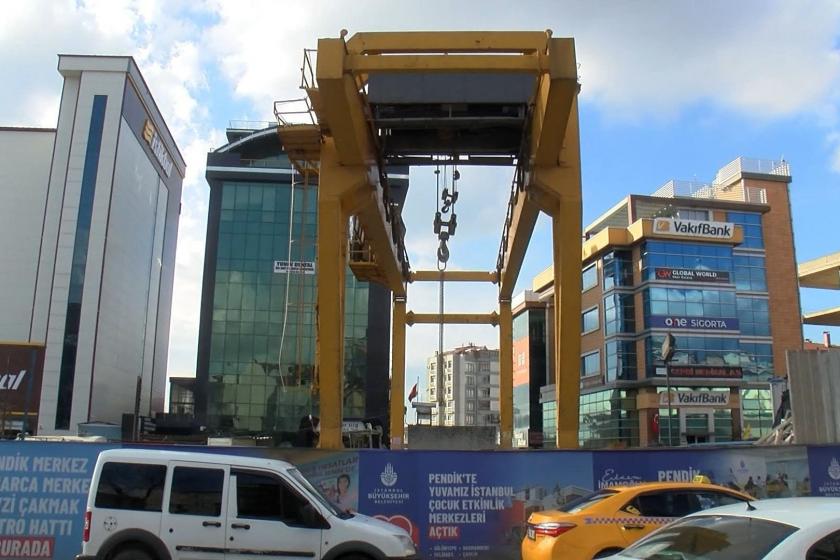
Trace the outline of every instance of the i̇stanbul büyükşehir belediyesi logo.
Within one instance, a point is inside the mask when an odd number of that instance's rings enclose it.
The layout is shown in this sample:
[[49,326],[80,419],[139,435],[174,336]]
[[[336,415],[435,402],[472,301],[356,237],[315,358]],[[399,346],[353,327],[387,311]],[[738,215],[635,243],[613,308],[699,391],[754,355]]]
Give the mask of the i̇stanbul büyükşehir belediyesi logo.
[[380,479],[383,485],[390,487],[394,486],[397,482],[398,476],[391,463],[387,463],[383,471],[380,476]]

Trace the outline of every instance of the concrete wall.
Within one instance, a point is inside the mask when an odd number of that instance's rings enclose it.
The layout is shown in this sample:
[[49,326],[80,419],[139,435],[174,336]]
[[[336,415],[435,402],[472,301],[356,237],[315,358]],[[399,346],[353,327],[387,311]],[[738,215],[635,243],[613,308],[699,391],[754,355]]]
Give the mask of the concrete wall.
[[[55,137],[55,130],[0,128],[0,341],[31,342],[30,334],[41,234],[43,224],[52,150]],[[43,342],[43,338],[35,337],[35,342]]]
[[824,444],[840,442],[840,411],[837,406],[840,401],[840,349],[826,351],[789,351],[787,355],[788,377],[796,442],[803,444]]

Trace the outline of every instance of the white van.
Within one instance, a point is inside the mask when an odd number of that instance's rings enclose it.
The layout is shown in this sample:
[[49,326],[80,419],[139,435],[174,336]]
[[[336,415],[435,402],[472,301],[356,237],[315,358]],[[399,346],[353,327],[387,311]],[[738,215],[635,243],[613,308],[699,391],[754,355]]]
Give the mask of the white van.
[[130,449],[107,450],[100,454],[92,478],[85,517],[82,553],[75,560],[274,560],[295,558],[345,560],[418,559],[410,535],[397,526],[359,514],[343,513],[322,496],[291,464],[275,460],[204,453]]

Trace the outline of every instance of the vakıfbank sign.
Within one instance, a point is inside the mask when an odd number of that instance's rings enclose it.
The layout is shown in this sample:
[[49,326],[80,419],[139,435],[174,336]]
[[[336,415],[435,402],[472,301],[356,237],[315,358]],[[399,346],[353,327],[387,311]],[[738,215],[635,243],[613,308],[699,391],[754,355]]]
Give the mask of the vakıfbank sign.
[[674,218],[654,218],[654,234],[662,235],[701,238],[720,239],[732,239],[734,235],[734,224],[727,222],[717,222],[690,220],[686,220]]
[[158,133],[151,120],[146,119],[143,130],[143,137],[149,145],[155,157],[168,177],[170,176],[173,167],[173,163]]
[[[671,391],[671,405],[677,407],[690,407],[694,406],[701,407],[727,407],[729,403],[730,392],[717,391]],[[667,406],[668,400],[668,393],[666,391],[659,394],[659,402],[660,406]]]

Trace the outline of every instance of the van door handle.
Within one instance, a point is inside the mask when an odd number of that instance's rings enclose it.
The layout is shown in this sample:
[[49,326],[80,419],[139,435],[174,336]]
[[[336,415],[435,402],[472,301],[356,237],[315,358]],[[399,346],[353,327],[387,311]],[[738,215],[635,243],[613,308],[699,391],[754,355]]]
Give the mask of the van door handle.
[[249,524],[239,523],[234,523],[230,526],[234,529],[242,529],[247,530],[251,529]]
[[203,521],[202,524],[203,527],[221,527],[221,522],[215,521]]

